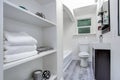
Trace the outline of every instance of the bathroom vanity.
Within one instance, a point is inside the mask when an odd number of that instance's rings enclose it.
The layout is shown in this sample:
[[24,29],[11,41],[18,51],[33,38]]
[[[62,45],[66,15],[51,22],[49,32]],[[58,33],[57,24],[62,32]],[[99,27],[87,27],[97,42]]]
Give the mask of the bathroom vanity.
[[92,48],[93,46],[93,51],[92,60],[93,68],[95,76],[95,79],[98,80],[110,80],[110,57],[111,51],[110,53],[111,47],[109,43],[95,43],[97,44],[93,44]]

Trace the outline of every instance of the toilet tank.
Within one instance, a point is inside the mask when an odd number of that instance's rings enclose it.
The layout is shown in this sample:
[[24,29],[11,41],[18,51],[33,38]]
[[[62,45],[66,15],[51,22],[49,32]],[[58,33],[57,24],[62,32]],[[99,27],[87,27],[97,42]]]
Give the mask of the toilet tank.
[[79,48],[80,52],[88,52],[89,50],[89,44],[80,44],[80,48],[79,46],[80,50]]

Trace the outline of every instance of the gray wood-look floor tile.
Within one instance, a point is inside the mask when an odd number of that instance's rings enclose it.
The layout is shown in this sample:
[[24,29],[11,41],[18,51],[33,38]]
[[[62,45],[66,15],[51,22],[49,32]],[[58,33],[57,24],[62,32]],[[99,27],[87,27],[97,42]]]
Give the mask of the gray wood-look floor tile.
[[92,69],[90,65],[88,67],[84,68],[80,67],[80,62],[76,60],[73,60],[69,67],[68,67],[64,73],[64,80],[94,80]]

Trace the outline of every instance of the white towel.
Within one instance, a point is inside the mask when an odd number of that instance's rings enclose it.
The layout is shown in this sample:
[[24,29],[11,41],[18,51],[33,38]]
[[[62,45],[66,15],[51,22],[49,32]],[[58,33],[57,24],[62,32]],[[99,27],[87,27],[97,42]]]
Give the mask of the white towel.
[[25,52],[33,51],[36,50],[37,46],[35,45],[31,46],[4,46],[5,50],[5,55],[10,55],[17,54]]
[[24,32],[14,33],[16,32],[7,32],[7,30],[4,34],[5,37],[7,41],[6,40],[6,44],[11,45],[32,45],[37,44],[37,40],[26,33]]
[[27,52],[18,54],[10,55],[5,55],[4,57],[5,59],[4,58],[4,63],[12,62],[15,61],[27,58],[32,56],[37,55],[37,51],[30,51],[32,52]]

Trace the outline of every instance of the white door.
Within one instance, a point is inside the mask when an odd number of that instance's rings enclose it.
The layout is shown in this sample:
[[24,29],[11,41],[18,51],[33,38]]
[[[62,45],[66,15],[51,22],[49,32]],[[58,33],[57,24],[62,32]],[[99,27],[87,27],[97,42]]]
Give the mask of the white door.
[[3,0],[0,0],[0,80],[3,80]]

